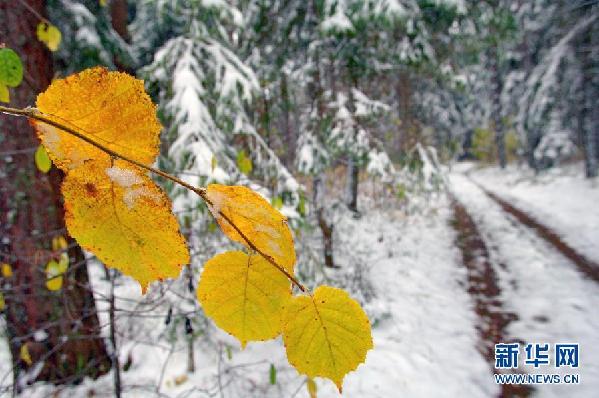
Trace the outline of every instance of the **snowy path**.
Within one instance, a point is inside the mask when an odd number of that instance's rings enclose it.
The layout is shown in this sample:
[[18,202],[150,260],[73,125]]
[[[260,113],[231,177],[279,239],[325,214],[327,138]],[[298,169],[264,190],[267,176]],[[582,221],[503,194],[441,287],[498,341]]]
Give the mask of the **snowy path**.
[[599,262],[598,230],[599,226],[599,186],[596,181],[586,179],[580,174],[580,164],[547,171],[540,175],[535,175],[533,171],[512,166],[504,170],[497,168],[488,168],[478,169],[472,164],[465,163],[456,166],[456,170],[467,171],[469,176],[486,189],[508,201],[551,228],[567,243],[589,259]]
[[489,249],[501,289],[500,298],[505,309],[516,314],[518,318],[507,326],[507,337],[529,343],[580,343],[581,366],[575,370],[554,367],[554,363],[547,367],[542,367],[535,371],[533,367],[523,366],[528,373],[579,373],[581,378],[581,385],[571,385],[535,386],[535,395],[545,397],[564,396],[593,397],[599,389],[599,285],[579,272],[574,264],[533,232],[506,213],[478,187],[462,175],[454,174],[450,176],[451,188],[455,196],[466,208],[474,220]]
[[[500,373],[494,370],[494,357],[495,345],[501,343],[515,343],[506,338],[506,328],[518,316],[505,310],[499,296],[501,291],[497,283],[498,277],[490,257],[489,251],[472,218],[460,203],[454,200],[452,204],[454,216],[452,224],[458,235],[456,243],[461,251],[463,264],[468,271],[468,291],[472,296],[476,304],[476,313],[478,317],[477,329],[479,333],[479,349],[486,358],[493,373]],[[503,384],[501,388],[500,396],[510,396],[526,397],[530,395],[532,389],[524,385],[517,385]],[[501,373],[518,373],[518,371],[508,370]]]
[[[450,225],[451,213],[448,201],[443,197],[438,209],[426,214],[416,214],[407,218],[395,217],[391,211],[366,213],[361,220],[346,219],[339,227],[346,240],[342,247],[352,247],[352,253],[369,252],[368,264],[378,298],[376,302],[386,310],[388,317],[373,328],[374,348],[368,355],[366,364],[347,376],[344,388],[344,397],[489,397],[497,396],[500,390],[494,383],[487,362],[477,349],[478,339],[476,328],[477,319],[472,298],[467,292],[467,271],[461,264],[461,257],[455,245],[455,235]],[[319,383],[319,397],[339,396],[330,389],[332,383]]]

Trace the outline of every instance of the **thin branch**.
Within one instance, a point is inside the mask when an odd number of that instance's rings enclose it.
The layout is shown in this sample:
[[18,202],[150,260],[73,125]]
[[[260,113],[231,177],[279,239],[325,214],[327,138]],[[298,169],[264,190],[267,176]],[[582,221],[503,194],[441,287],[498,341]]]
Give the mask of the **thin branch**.
[[[115,151],[83,134],[78,131],[53,120],[43,115],[39,110],[30,107],[22,109],[6,107],[0,105],[0,112],[16,116],[22,116],[39,121],[57,128],[71,135],[76,137],[108,154],[114,158],[118,158],[135,165],[154,174],[158,175],[190,190],[202,198],[208,205],[212,206],[213,204],[207,196],[206,188],[200,187],[195,187],[176,177],[161,170],[145,164]],[[239,228],[226,214],[219,210],[218,213],[243,239],[252,250],[258,253],[281,272],[296,286],[303,292],[307,290],[297,279],[281,266],[269,255],[260,250]]]

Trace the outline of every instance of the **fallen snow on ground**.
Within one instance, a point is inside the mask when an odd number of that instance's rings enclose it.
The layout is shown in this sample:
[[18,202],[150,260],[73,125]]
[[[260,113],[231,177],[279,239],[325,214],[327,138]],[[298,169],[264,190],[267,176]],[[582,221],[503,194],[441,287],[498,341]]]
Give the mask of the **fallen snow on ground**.
[[580,374],[581,385],[554,385],[534,386],[538,396],[547,397],[575,396],[580,397],[596,397],[599,390],[599,319],[598,315],[599,301],[599,285],[578,272],[572,263],[534,233],[507,214],[480,189],[463,175],[454,172],[450,179],[453,192],[471,215],[488,246],[499,279],[498,284],[502,290],[501,297],[506,311],[515,313],[520,318],[509,324],[507,332],[509,337],[529,343],[551,343],[552,347],[557,343],[580,343],[580,365],[578,369],[556,368],[553,359],[550,366],[544,366],[535,371],[533,366],[523,366],[519,368],[530,373],[558,374],[573,373]]
[[530,169],[510,165],[505,171],[498,168],[475,168],[470,165],[460,166],[470,168],[469,175],[478,183],[490,191],[507,200],[539,221],[551,228],[562,237],[564,241],[584,255],[599,263],[599,181],[586,179],[581,171],[583,167],[576,165],[547,170],[536,176]]
[[[388,310],[388,318],[381,321],[373,331],[375,348],[369,353],[366,363],[345,379],[344,397],[452,397],[457,396],[484,397],[497,395],[499,390],[493,381],[489,366],[476,348],[478,336],[474,326],[477,321],[472,300],[466,291],[466,269],[460,265],[459,251],[454,247],[455,236],[449,224],[451,215],[446,197],[439,197],[435,207],[423,213],[402,217],[391,210],[367,213],[358,221],[346,217],[340,225],[341,247],[351,248],[351,252],[341,253],[338,260],[343,264],[356,254],[369,253],[365,266],[369,267],[378,303]],[[323,397],[334,396],[328,387]]]
[[[337,260],[342,270],[326,270],[332,282],[355,266],[363,267],[356,278],[365,278],[360,282],[371,287],[370,297],[364,304],[375,323],[373,328],[374,348],[368,355],[366,362],[345,378],[343,397],[388,397],[401,396],[428,397],[451,396],[485,397],[496,395],[499,391],[493,381],[489,366],[476,349],[478,338],[472,301],[465,289],[466,272],[459,262],[459,253],[454,246],[455,236],[449,224],[450,212],[446,198],[442,195],[434,205],[422,213],[406,216],[392,206],[386,209],[366,211],[359,220],[348,214],[342,217],[336,227]],[[242,352],[237,341],[214,327],[211,321],[206,321],[205,334],[197,337],[194,350],[196,363],[196,373],[186,373],[188,349],[180,324],[178,333],[171,335],[165,325],[166,302],[156,301],[150,307],[137,305],[142,298],[137,284],[128,278],[120,278],[115,294],[119,297],[118,308],[138,311],[138,318],[131,318],[125,313],[118,313],[118,323],[121,365],[131,356],[133,360],[131,368],[122,374],[125,397],[192,397],[219,396],[221,388],[225,397],[308,397],[304,378],[288,365],[280,338],[264,343],[251,343]],[[95,396],[112,396],[113,374],[109,373],[96,381],[87,380],[79,386],[63,389],[57,396],[88,396],[92,390]],[[105,335],[108,336],[107,302],[103,299],[110,293],[110,286],[100,265],[94,264],[90,270]],[[329,380],[317,379],[319,398],[341,396]],[[38,384],[28,391],[28,396],[41,397],[55,392],[52,386]],[[277,384],[269,385],[269,370],[271,363],[277,368]],[[153,301],[161,285],[153,285],[144,300]],[[6,371],[8,356],[4,353],[0,371]],[[192,304],[178,309],[194,311]],[[351,294],[363,299],[364,291]]]

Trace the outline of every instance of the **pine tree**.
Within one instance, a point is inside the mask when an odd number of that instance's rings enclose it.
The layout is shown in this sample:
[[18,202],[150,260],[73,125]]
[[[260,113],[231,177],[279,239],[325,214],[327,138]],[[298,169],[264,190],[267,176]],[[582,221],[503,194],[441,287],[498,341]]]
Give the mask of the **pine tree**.
[[[270,196],[282,198],[284,213],[295,218],[300,198],[299,185],[257,130],[255,116],[251,110],[252,103],[262,94],[260,84],[253,70],[237,55],[234,37],[238,37],[244,26],[240,11],[231,4],[217,3],[206,5],[180,1],[138,1],[136,16],[131,28],[132,40],[137,58],[148,63],[138,73],[147,80],[148,88],[157,100],[166,130],[163,140],[167,149],[160,161],[165,169],[179,174],[194,185],[204,185],[212,182],[249,184],[257,181]],[[174,196],[181,198],[175,202],[185,209],[196,209],[201,200],[187,192],[170,187]],[[151,59],[141,56],[154,53]]]

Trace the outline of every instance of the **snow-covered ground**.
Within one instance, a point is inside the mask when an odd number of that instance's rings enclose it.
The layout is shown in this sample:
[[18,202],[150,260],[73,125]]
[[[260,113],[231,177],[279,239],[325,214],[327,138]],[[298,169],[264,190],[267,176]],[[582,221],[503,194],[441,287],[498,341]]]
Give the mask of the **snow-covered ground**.
[[[446,197],[441,196],[434,207],[424,213],[405,217],[391,210],[366,213],[361,220],[344,219],[341,226],[342,245],[358,253],[370,253],[367,264],[377,297],[376,301],[386,309],[389,318],[380,321],[373,331],[375,348],[369,353],[366,363],[346,378],[344,393],[347,397],[453,397],[457,396],[482,397],[497,395],[499,390],[493,382],[489,366],[476,349],[478,336],[475,327],[476,318],[471,298],[466,291],[466,269],[460,265],[460,254],[454,246],[455,236],[450,226],[451,214]],[[322,383],[328,387],[323,397],[334,396],[329,383]],[[345,253],[346,258],[354,253]]]
[[529,169],[510,165],[505,171],[498,168],[477,168],[467,164],[459,167],[469,169],[469,176],[488,190],[509,201],[558,233],[565,242],[593,261],[599,262],[599,181],[586,179],[581,171],[581,165],[576,165],[552,169],[537,175]]
[[[409,216],[393,203],[385,207],[373,206],[364,197],[362,217],[358,219],[339,211],[335,227],[335,261],[342,269],[324,271],[331,284],[341,283],[363,302],[373,322],[374,349],[369,352],[366,362],[345,378],[343,397],[494,397],[501,393],[494,381],[492,365],[476,350],[480,345],[474,301],[468,292],[467,272],[455,243],[456,235],[451,223],[452,211],[449,200],[443,193],[433,196]],[[130,368],[122,373],[125,397],[309,397],[304,378],[288,365],[281,340],[250,344],[242,351],[238,342],[203,318],[197,303],[183,281],[153,285],[146,297],[142,299],[138,284],[127,278],[119,278],[116,289],[117,307],[127,311],[117,312],[121,365],[132,359]],[[545,397],[571,396],[594,397],[599,389],[599,284],[586,279],[570,262],[533,232],[510,217],[464,174],[472,165],[456,167],[448,179],[451,191],[471,215],[488,247],[501,291],[503,309],[518,316],[507,328],[505,337],[531,343],[580,343],[581,366],[573,373],[581,374],[581,385],[535,386],[534,396]],[[553,176],[550,184],[538,182],[518,170],[509,169],[504,181],[496,170],[475,170],[470,173],[478,182],[495,191],[529,211],[552,211],[552,217],[540,218],[543,222],[559,230],[572,246],[576,240],[570,223],[582,225],[578,248],[582,249],[598,228],[591,220],[599,215],[591,203],[597,189],[573,175]],[[87,380],[79,386],[56,390],[51,386],[39,384],[26,391],[26,397],[112,396],[113,374],[109,373],[96,381]],[[104,332],[108,337],[107,302],[110,286],[100,265],[92,264],[90,271]],[[188,347],[182,318],[175,319],[176,314],[187,314],[195,319],[194,330],[198,333],[194,341],[195,372],[187,373]],[[4,386],[11,383],[9,352],[4,339],[0,339],[0,374]],[[338,397],[339,393],[329,380],[317,379],[318,397]],[[522,367],[528,373],[564,373],[563,369]],[[172,321],[167,325],[164,318],[173,302],[177,302]],[[269,384],[270,365],[276,368],[276,384]],[[565,200],[564,190],[577,193]],[[575,218],[583,209],[587,217]]]
[[[467,395],[473,397],[495,396],[499,390],[493,382],[488,364],[476,349],[477,337],[472,300],[465,290],[466,274],[454,245],[455,236],[449,225],[450,211],[446,198],[441,194],[436,205],[424,213],[407,217],[392,206],[385,210],[368,210],[359,221],[348,215],[341,218],[338,227],[338,264],[347,267],[358,257],[365,268],[358,278],[367,278],[373,290],[371,299],[366,305],[367,311],[376,319],[373,331],[375,348],[368,354],[367,361],[345,379],[343,397],[377,397],[410,396],[427,397]],[[122,373],[126,396],[207,396],[218,393],[222,385],[224,397],[254,396],[289,397],[308,397],[304,378],[288,365],[280,339],[265,343],[253,343],[241,352],[237,341],[214,328],[210,328],[210,343],[204,342],[201,336],[196,339],[196,373],[186,373],[187,351],[184,344],[170,345],[164,323],[164,308],[157,304],[155,309],[136,321],[144,326],[133,324],[124,316],[118,325],[122,335],[121,358],[123,364],[130,354],[134,362],[128,371]],[[88,381],[77,387],[63,390],[61,396],[87,396],[91,390],[98,396],[111,396],[112,373],[94,382]],[[132,303],[140,299],[138,286],[126,279],[121,281],[116,293],[121,299],[120,306],[132,309]],[[330,381],[317,379],[319,397],[338,397],[339,393]],[[108,294],[109,284],[103,278],[103,270],[95,265],[91,273],[97,290]],[[48,386],[39,386],[27,392],[32,396],[45,396],[53,390]],[[267,380],[271,362],[277,369],[277,385],[271,386]],[[3,347],[0,372],[6,372],[10,361]]]
[[498,284],[501,289],[501,298],[505,310],[516,314],[519,318],[508,325],[508,337],[528,343],[550,343],[552,347],[557,343],[579,343],[581,362],[579,369],[562,368],[556,369],[553,359],[550,366],[543,366],[536,370],[531,365],[519,368],[530,373],[558,374],[575,373],[580,375],[581,383],[577,385],[553,385],[535,386],[536,396],[549,397],[575,396],[580,397],[594,397],[599,389],[599,300],[599,284],[584,277],[572,263],[534,233],[506,213],[478,187],[464,175],[455,173],[450,178],[451,188],[456,197],[466,208],[474,220],[490,251],[492,261],[499,278]]

